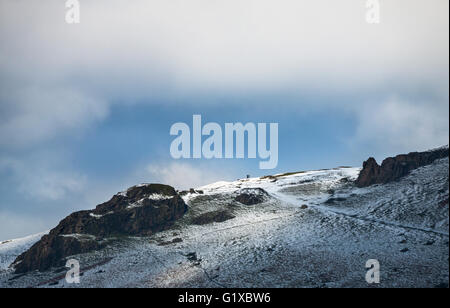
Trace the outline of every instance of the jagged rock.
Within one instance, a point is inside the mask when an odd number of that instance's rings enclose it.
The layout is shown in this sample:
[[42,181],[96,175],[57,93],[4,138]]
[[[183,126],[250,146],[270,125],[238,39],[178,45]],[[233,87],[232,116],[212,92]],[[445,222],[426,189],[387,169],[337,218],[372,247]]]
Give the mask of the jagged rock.
[[385,159],[380,166],[373,157],[370,158],[363,163],[363,167],[355,183],[359,187],[366,187],[375,184],[382,184],[394,181],[410,173],[410,171],[426,165],[430,164],[436,160],[442,158],[449,156],[449,149],[447,147],[425,152],[414,152],[407,154],[398,155],[395,157],[390,157]]
[[245,188],[240,190],[235,198],[235,200],[245,205],[253,205],[262,203],[266,200],[269,195],[264,189],[260,188]]
[[171,186],[157,184],[147,184],[133,187],[124,192],[116,195],[109,201],[99,205],[93,210],[75,212],[68,216],[38,242],[16,259],[14,265],[16,273],[22,273],[34,270],[42,271],[54,266],[61,266],[65,257],[102,248],[105,244],[102,238],[114,236],[141,235],[148,235],[168,228],[187,211],[187,205]]

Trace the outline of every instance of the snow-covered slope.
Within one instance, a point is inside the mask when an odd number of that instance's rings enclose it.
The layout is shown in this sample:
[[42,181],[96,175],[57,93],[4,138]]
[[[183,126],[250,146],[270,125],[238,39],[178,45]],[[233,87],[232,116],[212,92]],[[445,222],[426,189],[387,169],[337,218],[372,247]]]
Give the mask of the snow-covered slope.
[[16,257],[25,251],[29,248],[35,243],[40,240],[43,235],[47,234],[48,231],[28,236],[27,237],[0,242],[0,273],[6,271],[11,264],[15,259]]
[[[368,287],[365,277],[367,259],[377,259],[381,266],[381,287],[431,287],[448,285],[448,204],[449,184],[448,180],[449,162],[447,158],[416,170],[400,180],[389,184],[358,188],[353,183],[359,172],[360,168],[342,168],[286,174],[228,182],[219,182],[196,189],[196,193],[185,194],[184,198],[190,207],[188,213],[171,229],[148,237],[117,239],[114,243],[101,251],[75,256],[85,270],[79,285],[69,285],[60,277],[61,269],[40,273],[34,272],[15,278],[11,271],[0,276],[0,286],[94,287]],[[238,200],[250,201],[248,206]]]

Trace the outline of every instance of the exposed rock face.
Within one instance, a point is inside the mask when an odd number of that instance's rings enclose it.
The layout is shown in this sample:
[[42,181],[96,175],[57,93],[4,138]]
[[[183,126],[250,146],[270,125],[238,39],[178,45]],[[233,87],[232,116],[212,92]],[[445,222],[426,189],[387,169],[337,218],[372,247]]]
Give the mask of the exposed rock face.
[[336,198],[329,198],[326,202],[325,200],[325,204],[334,204],[338,202],[341,202],[346,200],[346,198],[338,197]]
[[14,263],[19,262],[15,267],[16,273],[24,273],[33,270],[46,270],[53,266],[60,266],[64,265],[64,258],[67,256],[90,251],[102,248],[103,244],[95,240],[88,238],[82,238],[82,236],[66,236],[51,234],[42,237],[42,239],[34,245],[26,252],[19,256]]
[[264,189],[260,188],[245,188],[240,190],[235,198],[235,200],[245,205],[253,205],[257,204],[262,203],[266,200],[269,195],[268,194]]
[[53,266],[61,266],[65,257],[98,249],[104,246],[103,237],[134,235],[148,235],[166,229],[171,226],[174,221],[183,216],[188,207],[172,187],[159,184],[147,184],[133,187],[122,193],[116,195],[108,202],[98,205],[95,210],[76,212],[68,216],[38,242],[27,251],[18,257],[14,263],[16,273],[23,273],[32,270],[46,270]]
[[377,164],[376,160],[372,157],[363,163],[363,168],[360,173],[358,178],[355,183],[359,187],[366,187],[375,184],[381,184],[390,182],[398,179],[408,174],[412,170],[430,164],[437,159],[443,158],[449,156],[449,149],[447,147],[425,152],[414,152],[407,154],[398,155],[395,157],[391,157],[387,158],[382,162],[381,166]]

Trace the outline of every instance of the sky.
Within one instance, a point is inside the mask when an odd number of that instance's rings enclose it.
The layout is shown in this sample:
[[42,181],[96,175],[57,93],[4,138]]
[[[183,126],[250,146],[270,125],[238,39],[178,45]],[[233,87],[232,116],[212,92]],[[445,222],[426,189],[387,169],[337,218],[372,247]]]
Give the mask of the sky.
[[[65,18],[67,10],[64,0],[0,0],[0,241],[52,229],[60,220],[73,211],[92,208],[132,185],[144,182],[166,183],[178,189],[185,189],[219,181],[284,172],[361,165],[370,155],[381,161],[385,156],[437,147],[448,143],[449,135],[449,40],[448,0],[380,0],[380,22],[373,24],[366,22],[366,0],[226,0],[110,0],[80,1],[80,24],[67,24]],[[177,122],[191,123],[193,114],[201,114],[204,122],[231,123],[279,123],[279,163],[275,170],[258,169],[259,159],[172,159],[169,149],[174,137],[169,135],[170,126]]]

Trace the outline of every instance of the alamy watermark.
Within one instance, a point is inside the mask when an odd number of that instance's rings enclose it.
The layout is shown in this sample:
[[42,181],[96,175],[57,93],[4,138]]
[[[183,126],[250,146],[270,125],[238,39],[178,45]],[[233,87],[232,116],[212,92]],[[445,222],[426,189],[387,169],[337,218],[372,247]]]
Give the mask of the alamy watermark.
[[[66,23],[71,24],[76,24],[80,23],[80,0],[66,0],[65,5],[67,9],[65,16]],[[365,17],[367,23],[372,24],[380,24],[380,0],[366,0],[366,7],[367,9]]]
[[367,283],[370,284],[379,284],[380,282],[380,264],[378,260],[374,259],[369,259],[366,263],[366,267],[368,270],[365,277]]
[[366,22],[370,24],[379,24],[380,22],[380,1],[378,0],[367,0],[366,3],[366,9],[367,7],[366,16]]
[[67,0],[65,4],[65,5],[67,9],[66,13],[65,18],[66,23],[71,24],[76,24],[80,23],[80,2],[77,0]]
[[[222,128],[218,123],[212,122],[206,123],[203,127],[201,115],[193,115],[192,132],[188,124],[180,122],[173,124],[170,129],[170,135],[177,136],[172,142],[170,147],[170,151],[172,158],[177,159],[183,158],[187,159],[191,158],[198,159],[202,158],[210,159],[214,158],[219,159],[224,158],[229,159],[236,158],[240,159],[245,158],[245,149],[247,149],[247,158],[260,158],[259,169],[273,169],[277,167],[278,163],[278,123],[254,123],[250,122],[245,124],[239,123],[225,123],[224,129],[225,133],[223,134]],[[207,139],[203,141],[203,136],[208,136]],[[268,135],[270,141],[268,145],[267,139]],[[192,138],[192,152],[191,149],[191,136]],[[247,147],[245,145],[245,141],[247,141]]]
[[79,284],[80,282],[80,265],[78,260],[74,259],[69,259],[66,263],[66,267],[70,269],[67,271],[65,279],[68,284]]

